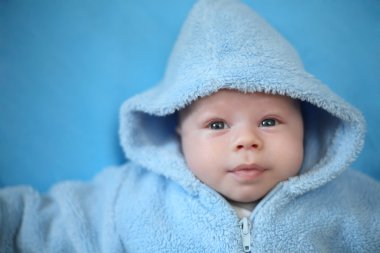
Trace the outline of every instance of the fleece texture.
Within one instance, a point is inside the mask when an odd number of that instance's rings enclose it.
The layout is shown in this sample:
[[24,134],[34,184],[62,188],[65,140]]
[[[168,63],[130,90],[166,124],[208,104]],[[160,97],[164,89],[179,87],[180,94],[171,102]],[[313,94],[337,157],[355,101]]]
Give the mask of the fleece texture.
[[[245,252],[336,252],[380,252],[380,183],[348,168],[362,148],[365,129],[363,117],[358,111],[335,94],[317,79],[305,71],[297,53],[285,39],[251,9],[237,0],[201,0],[196,3],[185,22],[171,55],[162,81],[155,87],[126,101],[120,110],[120,137],[122,146],[129,162],[120,168],[110,168],[101,173],[89,183],[67,182],[56,185],[49,193],[42,196],[29,187],[6,188],[0,191],[0,252]],[[300,100],[305,128],[305,156],[301,170],[298,175],[278,184],[260,201],[247,221],[248,226],[249,247],[243,248],[242,223],[235,211],[223,197],[195,177],[188,168],[181,153],[180,143],[175,130],[177,123],[177,113],[197,99],[207,96],[222,89],[231,89],[243,92],[261,92],[284,95]]]

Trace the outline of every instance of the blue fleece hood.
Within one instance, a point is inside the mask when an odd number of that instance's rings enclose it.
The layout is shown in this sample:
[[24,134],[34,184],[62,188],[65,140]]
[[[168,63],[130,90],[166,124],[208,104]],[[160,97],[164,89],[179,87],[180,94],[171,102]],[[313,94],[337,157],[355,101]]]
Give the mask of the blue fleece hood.
[[364,136],[364,119],[358,111],[336,95],[326,86],[310,74],[306,72],[297,53],[286,40],[250,8],[237,0],[200,0],[194,6],[184,24],[171,55],[162,81],[155,87],[126,101],[121,109],[120,139],[127,158],[156,173],[177,182],[189,192],[196,194],[200,183],[188,169],[181,153],[179,139],[175,132],[177,122],[176,113],[198,98],[207,96],[221,89],[234,89],[243,92],[262,92],[289,96],[302,102],[302,106],[305,128],[305,155],[303,165],[299,175],[286,181],[284,185],[287,193],[296,196],[321,186],[340,175],[356,157],[362,148]]

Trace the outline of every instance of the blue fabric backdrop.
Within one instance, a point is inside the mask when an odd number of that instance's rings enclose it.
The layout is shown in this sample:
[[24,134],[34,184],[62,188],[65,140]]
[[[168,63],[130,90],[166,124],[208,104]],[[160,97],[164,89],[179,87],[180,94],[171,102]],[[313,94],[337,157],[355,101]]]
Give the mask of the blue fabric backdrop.
[[[87,180],[106,166],[120,164],[125,161],[118,143],[118,110],[123,100],[157,83],[160,79],[165,68],[166,61],[181,25],[194,1],[190,0],[168,0],[156,1],[146,0],[78,1],[40,0],[2,0],[0,4],[0,186],[23,184],[30,184],[43,192],[58,181],[69,179]],[[287,38],[299,52],[307,70],[329,85],[336,92],[361,110],[367,119],[368,129],[365,148],[353,167],[380,180],[380,64],[380,0],[312,0],[308,1],[296,0],[257,0],[245,2],[252,6]]]

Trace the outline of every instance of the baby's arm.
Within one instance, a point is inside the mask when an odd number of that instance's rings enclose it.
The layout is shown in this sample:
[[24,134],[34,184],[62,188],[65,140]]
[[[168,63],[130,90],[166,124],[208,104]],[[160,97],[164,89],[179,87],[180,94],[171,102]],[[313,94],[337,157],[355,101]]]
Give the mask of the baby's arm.
[[120,183],[120,169],[111,169],[102,173],[90,183],[68,182],[57,185],[47,195],[42,195],[29,187],[11,187],[0,190],[0,244],[1,252],[99,252],[118,247],[117,236],[115,236],[113,216],[113,204],[117,195],[117,190]]

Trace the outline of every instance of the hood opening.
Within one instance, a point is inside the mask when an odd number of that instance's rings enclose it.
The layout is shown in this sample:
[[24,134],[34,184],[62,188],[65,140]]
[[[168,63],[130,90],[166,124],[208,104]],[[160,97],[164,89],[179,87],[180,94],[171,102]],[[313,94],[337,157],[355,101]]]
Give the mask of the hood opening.
[[[154,146],[158,147],[165,144],[166,142],[177,139],[178,137],[176,134],[176,129],[178,122],[178,118],[177,113],[172,114],[164,116],[156,116],[152,115],[142,112],[134,112],[134,116],[137,120],[135,127],[136,127],[136,134],[138,133],[138,138],[140,138],[136,140],[136,145],[142,145],[146,144],[150,146]],[[137,128],[141,127],[141,129]]]
[[335,134],[338,129],[340,124],[340,120],[334,116],[323,110],[307,102],[301,102],[301,111],[303,119],[304,127],[304,158],[300,174],[308,172],[326,156],[332,146],[332,144]]

